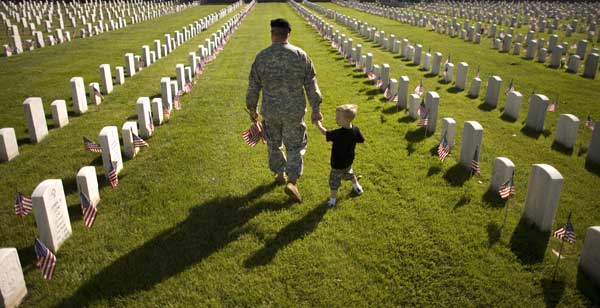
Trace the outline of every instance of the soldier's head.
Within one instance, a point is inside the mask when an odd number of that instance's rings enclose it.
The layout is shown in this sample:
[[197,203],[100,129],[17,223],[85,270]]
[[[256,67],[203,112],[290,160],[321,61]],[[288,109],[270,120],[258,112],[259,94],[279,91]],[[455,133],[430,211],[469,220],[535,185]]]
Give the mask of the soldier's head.
[[354,104],[347,104],[339,106],[336,109],[336,123],[341,126],[345,127],[349,126],[357,114],[358,106]]
[[290,34],[291,30],[291,29],[290,25],[288,21],[284,19],[279,18],[277,19],[271,20],[270,24],[271,28],[271,32],[272,42],[287,42],[287,40]]

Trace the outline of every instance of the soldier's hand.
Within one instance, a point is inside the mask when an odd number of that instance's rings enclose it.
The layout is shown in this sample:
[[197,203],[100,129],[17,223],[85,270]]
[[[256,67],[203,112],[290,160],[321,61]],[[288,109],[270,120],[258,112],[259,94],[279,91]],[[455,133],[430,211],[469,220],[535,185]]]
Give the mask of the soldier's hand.
[[313,124],[315,124],[323,119],[321,112],[312,112],[311,116],[311,120]]
[[259,117],[258,113],[254,111],[249,111],[249,115],[251,120],[251,122],[255,122],[258,121],[258,117]]

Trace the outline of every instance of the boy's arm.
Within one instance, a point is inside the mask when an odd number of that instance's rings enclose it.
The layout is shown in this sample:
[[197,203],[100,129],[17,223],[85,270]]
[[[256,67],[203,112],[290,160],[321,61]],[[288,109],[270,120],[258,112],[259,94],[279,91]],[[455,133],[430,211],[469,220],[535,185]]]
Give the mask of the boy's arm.
[[322,121],[317,121],[317,126],[320,132],[324,135],[326,135],[327,131],[327,129],[323,126]]

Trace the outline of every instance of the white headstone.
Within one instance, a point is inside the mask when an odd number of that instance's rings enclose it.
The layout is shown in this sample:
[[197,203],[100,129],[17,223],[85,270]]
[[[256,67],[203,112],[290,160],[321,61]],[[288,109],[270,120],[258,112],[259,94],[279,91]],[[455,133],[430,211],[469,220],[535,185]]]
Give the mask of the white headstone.
[[514,163],[509,159],[505,157],[496,157],[493,164],[492,177],[490,185],[490,190],[497,193],[502,185],[508,181],[513,175],[515,168]]
[[398,108],[402,109],[407,107],[407,100],[409,85],[409,81],[410,81],[408,76],[401,76],[399,80],[398,91],[398,99],[397,104]]
[[111,69],[109,64],[103,64],[99,66],[100,72],[100,76],[102,84],[102,88],[101,89],[102,93],[106,95],[111,93],[113,89],[113,81],[111,73]]
[[76,176],[76,180],[79,192],[85,194],[88,198],[94,205],[98,205],[100,201],[100,197],[99,193],[97,176],[95,166],[86,166],[81,168],[78,172]]
[[586,156],[586,162],[594,164],[600,164],[600,122],[596,122],[594,126],[594,128]]
[[449,83],[452,81],[453,74],[454,68],[454,64],[450,63],[449,63],[444,67],[445,71],[444,82]]
[[177,64],[176,67],[176,75],[178,87],[180,89],[184,89],[185,83],[186,85],[185,79],[186,81],[185,74],[185,68],[183,64]]
[[89,95],[90,102],[96,105],[100,105],[102,101],[102,97],[100,91],[100,87],[98,83],[90,83],[88,87]]
[[0,162],[5,162],[11,160],[19,154],[17,141],[15,132],[14,128],[2,128],[0,131]]
[[388,63],[382,65],[381,70],[380,80],[382,81],[381,89],[385,89],[387,88],[389,84],[390,74],[390,67]]
[[472,82],[469,91],[468,96],[472,98],[475,98],[479,96],[481,85],[481,79],[478,77],[476,77],[472,79]]
[[409,95],[408,104],[409,104],[408,108],[409,112],[409,116],[413,119],[417,119],[419,118],[419,114],[417,112],[418,109],[421,101],[421,99],[418,95],[413,93]]
[[504,112],[504,116],[510,119],[514,120],[518,119],[519,114],[522,101],[522,94],[516,91],[512,91],[507,94],[507,99],[505,105]]
[[474,121],[466,121],[464,125],[461,143],[460,165],[469,170],[471,169],[471,161],[475,158],[475,154],[477,151],[477,158],[478,162],[481,154],[481,147],[483,135],[483,128],[478,122]]
[[122,66],[119,66],[115,67],[115,83],[121,85],[125,83],[125,80],[124,69]]
[[152,136],[153,132],[152,127],[153,129],[153,124],[151,124],[152,120],[150,101],[149,97],[139,97],[136,104],[138,120],[138,124],[140,133],[140,137],[145,138]]
[[131,77],[135,75],[136,69],[134,61],[134,55],[131,53],[126,53],[125,56],[125,67],[127,72],[127,76]]
[[163,122],[163,106],[162,99],[160,98],[153,98],[151,102],[151,106],[153,118],[153,123],[156,125],[161,125]]
[[456,123],[454,119],[453,118],[445,117],[447,118],[442,118],[442,124],[441,137],[445,136],[446,137],[446,141],[450,146],[454,146],[455,141],[456,127]]
[[542,132],[544,129],[544,124],[548,106],[549,104],[549,99],[544,95],[539,94],[535,94],[531,97],[531,101],[529,105],[529,108],[525,126],[530,129],[536,132]]
[[440,97],[438,93],[433,91],[430,91],[425,94],[425,105],[427,110],[428,118],[427,133],[431,133],[435,132],[437,125],[437,118],[438,114],[439,102]]
[[29,133],[31,142],[35,144],[39,142],[48,134],[48,130],[45,115],[41,98],[37,97],[30,97],[25,100],[23,104],[24,108],[25,119],[27,124],[28,132]]
[[433,64],[431,70],[431,74],[435,76],[438,76],[440,71],[440,67],[442,59],[442,55],[440,52],[436,52],[433,57]]
[[466,88],[467,74],[469,65],[465,62],[460,62],[458,65],[457,71],[456,82],[455,81],[456,88],[463,90]]
[[40,241],[53,252],[56,253],[62,244],[72,233],[70,221],[62,181],[61,179],[48,179],[39,184],[35,189],[32,194],[33,211],[35,215],[36,224],[38,229]]
[[70,86],[73,104],[73,109],[76,114],[82,114],[86,112],[88,108],[86,94],[85,90],[84,81],[82,77],[73,77],[70,81]]
[[423,70],[428,71],[431,69],[431,59],[432,57],[430,53],[425,53],[423,63]]
[[161,97],[163,102],[170,104],[172,104],[172,96],[170,83],[171,83],[170,77],[165,77],[161,78]]
[[51,106],[53,122],[55,127],[60,128],[65,126],[69,123],[68,114],[66,106],[66,101],[64,100],[56,100],[52,102]]
[[21,302],[27,293],[27,290],[22,269],[16,248],[0,248],[0,300],[0,307],[18,307]]
[[597,53],[592,53],[590,54],[589,54],[587,59],[586,59],[584,72],[582,76],[586,77],[594,79],[597,72],[600,55]]
[[558,122],[554,142],[558,143],[568,149],[572,149],[575,145],[579,127],[580,122],[579,118],[574,115],[570,114],[560,114]]
[[579,265],[582,270],[586,275],[590,277],[592,281],[597,285],[595,286],[600,286],[600,226],[593,226],[588,228],[584,241],[584,245],[580,255],[579,261]]
[[563,180],[562,175],[552,166],[545,164],[534,164],[531,171],[527,188],[528,188],[525,204],[524,216],[542,231],[551,231],[556,211],[558,207]]
[[497,106],[500,93],[501,83],[502,85],[502,79],[498,76],[490,76],[488,80],[486,95],[485,100],[485,104],[491,107],[495,107]]
[[99,135],[99,142],[102,149],[102,154],[103,166],[105,175],[109,173],[111,166],[115,166],[117,174],[121,171],[123,167],[118,130],[116,126],[105,126],[101,131]]
[[139,152],[139,148],[134,146],[132,133],[138,135],[137,122],[129,121],[125,122],[122,128],[122,134],[123,144],[124,148],[123,153],[124,156],[130,159],[135,157],[135,155]]

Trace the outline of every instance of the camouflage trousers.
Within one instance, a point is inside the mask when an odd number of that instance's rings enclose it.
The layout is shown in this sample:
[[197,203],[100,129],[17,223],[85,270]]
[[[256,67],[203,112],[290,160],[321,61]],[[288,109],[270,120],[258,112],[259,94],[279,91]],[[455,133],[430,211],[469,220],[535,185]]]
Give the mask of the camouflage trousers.
[[341,185],[341,181],[344,180],[352,180],[354,177],[354,173],[351,165],[350,167],[343,169],[336,169],[332,168],[330,173],[329,180],[329,184],[331,191],[337,191],[338,189]]
[[306,125],[303,119],[297,122],[284,119],[263,119],[264,136],[267,143],[268,151],[268,162],[270,170],[277,174],[286,173],[289,181],[296,181],[302,175],[303,167],[303,157],[306,148],[307,142]]

